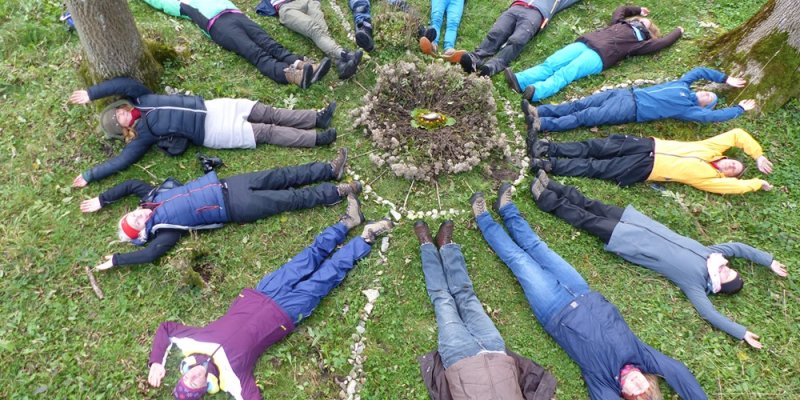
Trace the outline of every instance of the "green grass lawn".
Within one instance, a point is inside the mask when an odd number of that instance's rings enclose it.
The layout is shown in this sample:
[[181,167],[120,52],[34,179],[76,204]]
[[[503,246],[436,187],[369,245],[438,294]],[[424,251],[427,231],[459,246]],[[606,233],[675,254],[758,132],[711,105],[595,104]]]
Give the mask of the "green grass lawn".
[[[343,206],[289,213],[248,225],[230,227],[185,238],[177,248],[155,264],[116,269],[97,275],[107,299],[98,301],[90,287],[83,267],[97,265],[105,254],[130,251],[132,247],[114,242],[116,220],[137,203],[132,198],[92,215],[81,215],[77,204],[126,179],[137,178],[156,183],[170,176],[186,182],[201,174],[191,151],[172,159],[154,150],[129,170],[79,190],[69,187],[74,176],[120,149],[118,142],[109,147],[96,130],[96,109],[66,104],[69,93],[84,86],[75,74],[82,51],[76,34],[67,34],[58,19],[61,2],[53,0],[0,2],[0,160],[0,194],[5,201],[0,210],[0,294],[0,399],[55,398],[170,398],[179,357],[174,350],[167,365],[166,387],[151,389],[146,382],[151,337],[161,321],[176,320],[189,325],[203,325],[221,316],[241,288],[255,285],[262,275],[279,267],[342,213]],[[553,140],[576,140],[618,132],[694,141],[740,126],[754,135],[776,167],[770,179],[776,190],[739,196],[718,196],[679,185],[665,185],[673,196],[665,196],[643,184],[622,190],[609,182],[575,178],[558,179],[577,186],[589,196],[617,205],[630,204],[680,233],[707,243],[740,240],[773,253],[790,268],[791,277],[782,280],[763,268],[740,261],[733,263],[747,281],[739,296],[714,298],[717,309],[761,336],[766,348],[757,351],[704,323],[674,285],[652,273],[604,252],[600,241],[536,209],[528,193],[529,177],[518,189],[515,200],[541,237],[619,308],[634,332],[645,342],[688,365],[712,399],[800,398],[800,311],[796,267],[800,262],[798,200],[800,153],[800,103],[796,99],[775,113],[718,124],[662,122],[554,134]],[[375,250],[350,275],[291,336],[268,350],[261,358],[255,373],[265,398],[329,399],[338,397],[338,381],[350,373],[350,340],[366,300],[360,291],[378,287],[381,293],[366,327],[363,399],[422,399],[427,397],[415,358],[436,347],[436,323],[424,286],[412,221],[403,219],[392,234],[385,260]],[[189,22],[173,19],[133,0],[130,5],[143,36],[169,44],[184,43],[191,51],[190,59],[168,63],[161,84],[207,97],[245,97],[282,107],[317,108],[334,99],[340,103],[334,122],[341,135],[335,146],[317,149],[287,149],[265,146],[253,151],[206,151],[225,158],[222,176],[334,157],[337,146],[348,146],[356,156],[369,152],[372,145],[348,115],[375,81],[374,67],[406,57],[405,51],[378,41],[376,52],[348,83],[335,79],[335,72],[308,90],[274,84],[245,61],[215,45]],[[455,240],[462,244],[475,289],[511,349],[545,366],[558,378],[558,399],[579,399],[588,397],[577,367],[536,322],[513,275],[489,249],[467,211],[457,215]],[[644,2],[665,33],[682,24],[687,33],[676,45],[655,55],[630,59],[601,74],[572,84],[551,101],[560,101],[628,80],[677,77],[699,64],[704,41],[743,22],[763,4],[758,0]],[[479,168],[470,173],[439,179],[439,193],[431,184],[407,181],[385,174],[363,155],[352,159],[352,169],[382,197],[412,210],[469,209],[467,200],[474,189],[492,193],[500,185]],[[558,15],[511,66],[517,70],[533,65],[580,34],[604,26],[618,2],[614,0],[586,0]],[[459,35],[458,46],[473,49],[510,1],[468,0]],[[319,58],[321,54],[309,41],[279,25],[275,18],[255,17],[254,2],[235,2],[291,51]],[[213,266],[213,289],[198,289],[188,283],[182,261],[195,254],[206,254],[201,261]],[[508,90],[501,74],[493,78],[501,130],[511,137],[509,123],[524,131],[522,116],[510,120],[501,114],[506,100],[517,110],[519,97]],[[348,47],[347,34],[327,0],[323,6],[333,35]],[[368,218],[382,218],[390,210],[371,198],[363,203]],[[427,20],[429,1],[413,0],[413,4]],[[335,0],[351,24],[346,0]],[[699,21],[717,22],[719,29],[700,28]],[[382,0],[374,0],[375,13],[382,11]],[[747,176],[759,175],[752,161]]]

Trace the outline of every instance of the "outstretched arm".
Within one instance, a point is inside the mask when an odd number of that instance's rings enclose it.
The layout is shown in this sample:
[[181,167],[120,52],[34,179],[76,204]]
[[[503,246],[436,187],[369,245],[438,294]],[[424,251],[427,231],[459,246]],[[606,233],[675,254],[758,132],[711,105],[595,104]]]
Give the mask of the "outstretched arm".
[[148,94],[152,94],[152,91],[137,80],[126,77],[118,77],[100,83],[87,89],[87,93],[90,100],[96,100],[100,98],[116,95],[132,98],[136,98]]
[[111,203],[127,196],[133,194],[142,199],[153,189],[153,186],[141,180],[133,179],[132,180],[128,180],[109,189],[104,192],[98,197],[101,208]]
[[[626,18],[638,15],[647,15],[642,13],[642,8],[637,6],[620,6],[613,12],[611,21],[609,25],[612,25],[618,22],[622,21]],[[649,10],[645,9],[646,10],[649,15]]]
[[663,37],[655,39],[651,39],[647,41],[644,45],[633,52],[632,54],[637,55],[641,55],[653,53],[665,48],[673,44],[681,37],[683,33],[683,29],[679,27],[674,30],[667,35]]
[[154,142],[148,137],[139,136],[125,146],[120,154],[84,172],[80,176],[86,183],[90,182],[100,180],[113,174],[122,171],[142,158]]
[[725,316],[719,313],[711,302],[702,288],[693,288],[687,289],[681,288],[700,316],[716,328],[725,332],[739,340],[743,339],[747,331],[745,327],[732,321]]
[[747,154],[754,159],[760,158],[763,154],[763,150],[759,143],[747,132],[740,128],[736,128],[729,131],[702,141],[699,143],[712,148],[718,152],[723,153],[732,147],[740,148]]
[[725,194],[741,194],[761,190],[771,190],[772,186],[766,181],[759,179],[747,179],[747,180],[730,177],[724,177],[720,178],[704,179],[691,182],[684,182],[698,189],[712,193]]
[[722,72],[714,69],[703,67],[697,67],[684,74],[679,80],[682,82],[689,84],[702,79],[720,83],[726,82],[728,76]]
[[674,118],[685,121],[704,123],[717,122],[722,122],[736,118],[743,114],[746,110],[740,105],[714,110],[698,106],[692,107],[680,114],[674,116]]
[[667,356],[646,344],[641,342],[643,362],[642,368],[643,372],[659,375],[663,377],[676,393],[683,399],[703,400],[708,398],[697,380],[685,364],[672,358]]
[[726,243],[716,244],[708,247],[711,251],[719,253],[728,258],[733,257],[743,258],[763,266],[770,266],[774,258],[771,254],[742,243],[736,242],[730,242]]
[[185,231],[170,229],[164,230],[159,230],[157,235],[151,240],[145,248],[134,252],[119,254],[114,254],[112,258],[112,266],[130,265],[151,263],[159,258],[176,245]]

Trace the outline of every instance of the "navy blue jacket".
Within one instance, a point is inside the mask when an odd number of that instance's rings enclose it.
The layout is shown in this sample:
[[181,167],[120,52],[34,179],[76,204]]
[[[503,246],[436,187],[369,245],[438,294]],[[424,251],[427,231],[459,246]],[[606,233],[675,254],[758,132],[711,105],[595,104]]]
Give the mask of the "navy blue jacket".
[[704,108],[698,104],[696,94],[690,87],[693,82],[702,79],[722,83],[727,80],[727,75],[719,71],[707,68],[699,67],[688,72],[678,80],[644,88],[635,88],[633,92],[635,97],[637,108],[636,114],[637,122],[643,122],[667,118],[704,123],[726,121],[737,117],[744,113],[744,109],[738,105],[717,110],[712,107]]
[[614,305],[609,302],[598,292],[591,291],[576,298],[548,321],[543,327],[579,366],[592,400],[619,400],[621,392],[619,374],[624,365],[631,364],[644,372],[661,376],[685,400],[708,399],[699,383],[684,364],[665,355],[644,343],[632,332]]
[[138,136],[125,146],[120,154],[113,158],[84,172],[82,177],[88,182],[99,180],[125,169],[143,157],[149,148],[163,138],[175,137],[186,138],[195,145],[202,146],[204,141],[206,109],[203,98],[196,96],[172,95],[156,95],[141,83],[131,78],[118,77],[90,87],[87,91],[91,100],[117,95],[128,98],[143,114],[136,122],[134,128]]

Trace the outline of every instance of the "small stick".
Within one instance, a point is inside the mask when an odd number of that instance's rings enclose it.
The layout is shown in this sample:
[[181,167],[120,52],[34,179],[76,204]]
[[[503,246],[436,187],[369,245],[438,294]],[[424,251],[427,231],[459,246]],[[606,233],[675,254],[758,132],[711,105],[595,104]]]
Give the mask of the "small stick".
[[438,182],[434,180],[434,182],[436,190],[438,204],[440,211],[442,208],[439,191],[439,187]]
[[388,169],[384,169],[384,172],[383,172],[377,177],[368,183],[367,185],[370,185],[378,180],[383,176],[390,170]]
[[464,182],[468,187],[470,189],[470,193],[474,193],[474,189],[471,187],[467,181],[464,181]]
[[351,157],[351,159],[354,159],[359,158],[364,156],[375,152],[375,150],[373,150],[368,152],[367,152]]
[[412,180],[412,182],[406,195],[404,201],[402,208],[402,209],[406,209],[406,207],[407,201],[415,182],[415,180]]
[[146,168],[141,166],[137,163],[138,164],[133,164],[140,168],[148,174],[155,180],[158,180],[158,177],[152,173]]
[[88,266],[85,266],[85,271],[89,279],[91,285],[96,295],[100,300],[104,299],[104,295],[95,278],[91,270]]

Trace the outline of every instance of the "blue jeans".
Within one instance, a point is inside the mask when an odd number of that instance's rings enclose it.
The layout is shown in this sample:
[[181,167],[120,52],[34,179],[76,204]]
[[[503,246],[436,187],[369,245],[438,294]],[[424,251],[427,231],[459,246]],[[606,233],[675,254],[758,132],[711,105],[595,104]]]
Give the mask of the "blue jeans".
[[570,130],[580,127],[588,127],[606,125],[613,125],[636,122],[636,105],[633,93],[630,89],[617,89],[604,91],[575,101],[554,105],[539,105],[537,109],[540,119],[542,131],[555,132]]
[[354,21],[357,28],[361,26],[365,21],[371,25],[371,21],[370,0],[349,0],[349,6],[352,11],[354,17]]
[[293,320],[296,325],[310,315],[323,298],[345,278],[356,262],[370,253],[371,246],[359,236],[351,240],[332,255],[328,257],[346,237],[348,230],[341,222],[329,227],[316,237],[313,243],[299,253],[279,269],[266,275],[255,288],[273,299]]
[[603,63],[601,57],[593,50],[581,42],[575,42],[559,50],[549,57],[543,63],[516,74],[517,79],[521,88],[532,85],[536,88],[532,101],[539,101],[555,94],[570,83],[582,77],[603,72]]
[[431,24],[437,33],[435,41],[438,46],[439,43],[441,27],[446,13],[447,19],[446,28],[444,38],[444,49],[455,48],[458,28],[463,14],[464,0],[431,0]]
[[588,284],[574,268],[553,251],[535,234],[513,203],[500,208],[499,213],[503,219],[508,233],[486,212],[476,218],[478,225],[485,239],[495,252],[512,271],[521,285],[525,295],[536,317],[542,325],[546,325],[552,317],[575,298],[590,291]]
[[491,320],[486,314],[474,292],[472,283],[467,273],[465,261],[458,244],[447,244],[438,251],[433,244],[427,243],[420,247],[422,265],[428,294],[434,307],[438,329],[438,348],[444,368],[448,368],[462,359],[476,355],[483,351],[505,351],[504,341]]

